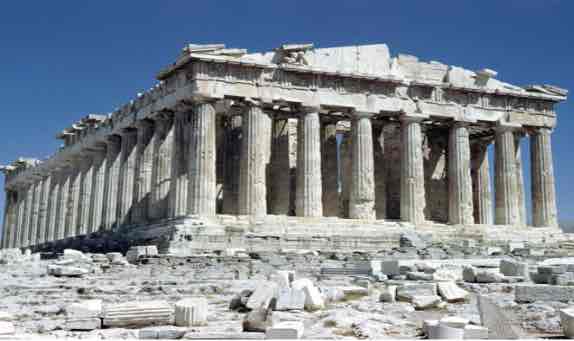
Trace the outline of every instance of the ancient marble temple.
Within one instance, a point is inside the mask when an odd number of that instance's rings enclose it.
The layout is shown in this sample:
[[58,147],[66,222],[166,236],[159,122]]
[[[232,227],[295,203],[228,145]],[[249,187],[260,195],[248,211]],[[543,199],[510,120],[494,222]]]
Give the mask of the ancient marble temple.
[[[244,233],[271,230],[282,220],[288,228],[300,227],[294,235],[303,238],[320,232],[328,237],[352,225],[350,235],[364,233],[367,240],[386,230],[423,226],[469,229],[499,225],[509,229],[526,226],[528,220],[536,227],[557,227],[557,214],[551,138],[556,122],[555,104],[566,99],[567,91],[551,85],[514,86],[495,79],[497,72],[487,69],[472,71],[434,61],[424,62],[411,55],[392,56],[385,44],[314,49],[312,44],[283,45],[271,52],[251,54],[242,49],[231,49],[221,45],[190,45],[184,48],[177,61],[157,74],[158,84],[109,115],[90,114],[58,134],[64,145],[47,160],[19,159],[4,168],[6,201],[1,247],[33,247],[66,239],[111,233],[149,231],[147,237],[183,226],[201,226],[208,232],[218,230],[223,237],[234,225],[248,226]],[[532,212],[526,212],[522,154],[520,148],[523,138],[530,142]],[[495,163],[489,165],[488,148],[493,148]],[[172,233],[167,239],[182,241]]]

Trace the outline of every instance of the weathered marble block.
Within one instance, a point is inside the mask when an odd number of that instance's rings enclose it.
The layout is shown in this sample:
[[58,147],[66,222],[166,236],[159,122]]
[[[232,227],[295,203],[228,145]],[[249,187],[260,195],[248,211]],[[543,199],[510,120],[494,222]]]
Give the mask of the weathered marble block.
[[165,301],[148,301],[144,302],[133,302],[108,305],[104,305],[103,312],[103,327],[127,327],[170,324],[173,323],[174,309]]
[[207,324],[208,308],[208,304],[206,299],[202,297],[192,298],[185,299],[178,301],[175,305],[175,322],[176,326],[201,326]]

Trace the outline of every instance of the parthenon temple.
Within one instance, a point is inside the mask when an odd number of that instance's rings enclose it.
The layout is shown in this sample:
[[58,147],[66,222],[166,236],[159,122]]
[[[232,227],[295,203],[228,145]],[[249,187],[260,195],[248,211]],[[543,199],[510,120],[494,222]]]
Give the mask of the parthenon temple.
[[[392,231],[416,229],[454,233],[492,230],[517,237],[540,231],[558,232],[551,138],[556,122],[555,104],[565,100],[568,91],[552,85],[515,86],[495,79],[497,72],[487,69],[472,71],[434,61],[424,62],[411,55],[392,56],[385,44],[322,48],[307,44],[283,45],[271,52],[253,53],[219,44],[199,45],[187,45],[174,63],[157,73],[158,84],[110,114],[89,114],[57,135],[64,145],[50,158],[43,160],[21,158],[4,167],[6,200],[1,248],[41,248],[71,240],[87,241],[99,237],[153,240],[168,248],[198,248],[265,245],[269,247],[343,247],[368,248],[392,239]],[[530,184],[524,183],[521,141],[527,138],[530,144]],[[525,186],[531,186],[531,213],[526,210]],[[489,164],[489,149],[493,150],[495,164]]]

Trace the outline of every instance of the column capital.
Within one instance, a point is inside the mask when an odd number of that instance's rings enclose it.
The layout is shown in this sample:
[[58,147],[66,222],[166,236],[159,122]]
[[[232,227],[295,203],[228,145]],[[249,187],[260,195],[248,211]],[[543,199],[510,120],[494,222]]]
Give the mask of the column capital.
[[515,123],[505,122],[499,121],[496,123],[495,130],[496,133],[500,133],[510,131],[514,132],[519,131],[522,127],[522,125]]
[[424,120],[429,118],[429,115],[418,113],[403,113],[399,115],[399,117],[400,121],[405,122],[421,122]]
[[531,136],[536,135],[551,135],[553,132],[553,128],[547,127],[529,127],[527,128],[526,129],[526,133]]

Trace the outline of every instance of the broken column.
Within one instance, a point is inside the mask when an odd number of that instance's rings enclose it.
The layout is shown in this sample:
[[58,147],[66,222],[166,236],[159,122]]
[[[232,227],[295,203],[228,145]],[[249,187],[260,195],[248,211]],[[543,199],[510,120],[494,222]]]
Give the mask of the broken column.
[[173,308],[165,301],[147,301],[145,302],[132,302],[126,303],[105,305],[102,314],[104,327],[138,327],[150,325],[158,325],[169,324],[173,322]]
[[175,305],[175,325],[185,327],[198,326],[202,326],[207,324],[208,307],[207,300],[201,296],[197,298],[193,298],[185,299],[178,301]]

